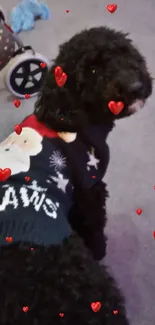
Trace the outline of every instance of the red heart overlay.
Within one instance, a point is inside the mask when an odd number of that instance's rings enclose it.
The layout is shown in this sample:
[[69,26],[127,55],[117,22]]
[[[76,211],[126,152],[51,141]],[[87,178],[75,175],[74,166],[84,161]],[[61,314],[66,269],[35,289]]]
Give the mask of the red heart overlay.
[[21,104],[20,100],[14,100],[14,106],[18,108]]
[[27,182],[30,181],[31,178],[28,176],[26,176],[25,179]]
[[115,101],[111,101],[108,103],[108,107],[111,112],[115,115],[117,115],[122,111],[124,107],[124,103],[122,102],[118,102],[116,103]]
[[114,13],[117,9],[117,4],[109,4],[107,5],[107,9],[110,13]]
[[6,169],[0,169],[0,181],[3,182],[7,180],[11,175],[11,170],[8,168],[4,168]]
[[40,65],[41,68],[45,68],[46,67],[46,63],[45,62],[41,62]]
[[91,307],[94,312],[98,312],[99,311],[101,307],[101,303],[99,302],[93,302],[92,304],[91,302]]
[[116,316],[118,314],[118,310],[114,310],[113,312]]
[[27,312],[29,309],[29,307],[27,306],[25,306],[22,308],[23,312]]
[[55,80],[58,86],[60,87],[64,86],[67,80],[67,75],[60,66],[57,66],[54,71]]
[[15,131],[17,135],[20,135],[22,131],[22,127],[18,124],[17,123],[14,127],[14,131]]
[[13,238],[11,237],[6,237],[6,241],[9,243],[11,243],[13,240]]
[[139,215],[141,215],[143,211],[140,207],[139,209],[136,210],[136,213]]
[[28,99],[30,98],[30,94],[25,94],[25,98]]

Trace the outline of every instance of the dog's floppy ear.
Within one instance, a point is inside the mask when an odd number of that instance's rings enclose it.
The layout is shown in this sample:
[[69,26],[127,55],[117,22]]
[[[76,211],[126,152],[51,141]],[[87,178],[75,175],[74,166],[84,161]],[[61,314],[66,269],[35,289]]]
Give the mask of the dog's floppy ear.
[[38,99],[35,105],[35,112],[34,112],[37,117],[39,121],[43,122],[49,127],[53,129],[58,131],[71,132],[78,132],[88,123],[88,119],[86,114],[81,106],[80,99],[74,92],[74,88],[70,84],[69,75],[66,84],[62,87],[58,87],[55,80],[54,73],[55,66],[52,66],[46,77],[42,88],[38,97]]

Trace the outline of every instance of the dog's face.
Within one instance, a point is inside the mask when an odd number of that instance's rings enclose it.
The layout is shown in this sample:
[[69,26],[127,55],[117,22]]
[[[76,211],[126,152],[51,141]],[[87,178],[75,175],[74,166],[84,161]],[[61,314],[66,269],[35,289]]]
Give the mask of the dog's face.
[[[78,131],[79,128],[88,124],[107,123],[115,119],[131,115],[143,107],[146,100],[151,94],[152,90],[152,79],[147,69],[145,60],[140,53],[132,44],[125,34],[103,27],[99,27],[84,31],[76,35],[67,42],[63,44],[60,48],[59,54],[55,61],[55,66],[52,67],[44,86],[38,102],[38,106],[41,110],[41,105],[47,103],[46,112],[49,122],[51,116],[51,123],[53,123],[53,113],[57,115],[55,126],[65,131]],[[58,64],[68,76],[67,82],[61,89],[55,84],[54,75],[54,67]],[[116,116],[109,110],[108,105],[109,101],[124,102],[124,108],[120,114]],[[62,124],[58,123],[58,117],[60,121],[61,114],[63,118]],[[56,104],[55,113],[51,107]],[[47,112],[51,110],[49,115]]]
[[[90,31],[96,40],[96,47],[99,50],[94,61],[92,60],[94,79],[94,85],[97,97],[100,98],[100,104],[102,108],[103,115],[107,113],[110,118],[111,114],[108,108],[109,101],[124,102],[124,108],[120,114],[114,117],[116,118],[120,118],[132,115],[141,109],[144,105],[146,100],[152,93],[152,79],[147,69],[145,60],[137,49],[132,44],[132,42],[125,34],[104,28],[100,28],[98,29],[93,29]],[[100,43],[100,50],[99,48]]]

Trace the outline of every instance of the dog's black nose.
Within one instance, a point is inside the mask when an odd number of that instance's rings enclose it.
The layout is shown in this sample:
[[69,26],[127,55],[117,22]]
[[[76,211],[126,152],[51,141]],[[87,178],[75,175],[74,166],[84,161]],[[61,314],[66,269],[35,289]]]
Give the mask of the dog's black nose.
[[135,92],[140,91],[143,87],[143,86],[142,82],[138,81],[137,81],[133,83],[132,83],[129,88],[131,92],[134,92],[137,91]]

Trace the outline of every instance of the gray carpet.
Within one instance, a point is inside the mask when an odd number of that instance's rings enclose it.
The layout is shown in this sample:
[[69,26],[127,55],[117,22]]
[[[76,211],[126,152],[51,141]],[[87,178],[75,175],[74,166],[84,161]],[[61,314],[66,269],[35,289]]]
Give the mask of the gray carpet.
[[[106,260],[110,270],[115,276],[126,297],[127,311],[132,325],[155,325],[155,310],[154,306],[155,296],[155,241],[152,234],[155,229],[155,191],[153,187],[155,183],[155,110],[154,106],[155,94],[153,94],[143,111],[135,116],[117,123],[117,127],[112,133],[108,140],[111,150],[111,159],[106,178],[111,196],[108,202],[108,223],[107,227],[108,241],[108,252]],[[50,22],[37,21],[35,29],[30,32],[22,33],[21,36],[25,44],[31,44],[35,50],[45,55],[49,58],[53,58],[57,54],[58,44],[83,28],[101,25],[107,25],[114,28],[129,31],[134,41],[147,57],[149,67],[155,78],[155,66],[154,62],[155,52],[155,21],[154,17],[155,7],[155,0],[117,0],[118,10],[113,14],[109,14],[105,8],[109,1],[93,0],[68,0],[60,1],[48,0],[47,2],[52,11],[52,18]],[[24,100],[20,108],[15,108],[13,104],[13,98],[4,87],[1,81],[0,88],[0,140],[4,138],[20,120],[33,110],[34,99]],[[1,0],[1,4],[7,12],[19,1],[13,0]],[[135,212],[137,208],[142,208],[143,212],[140,217]],[[70,12],[66,13],[67,8]]]

